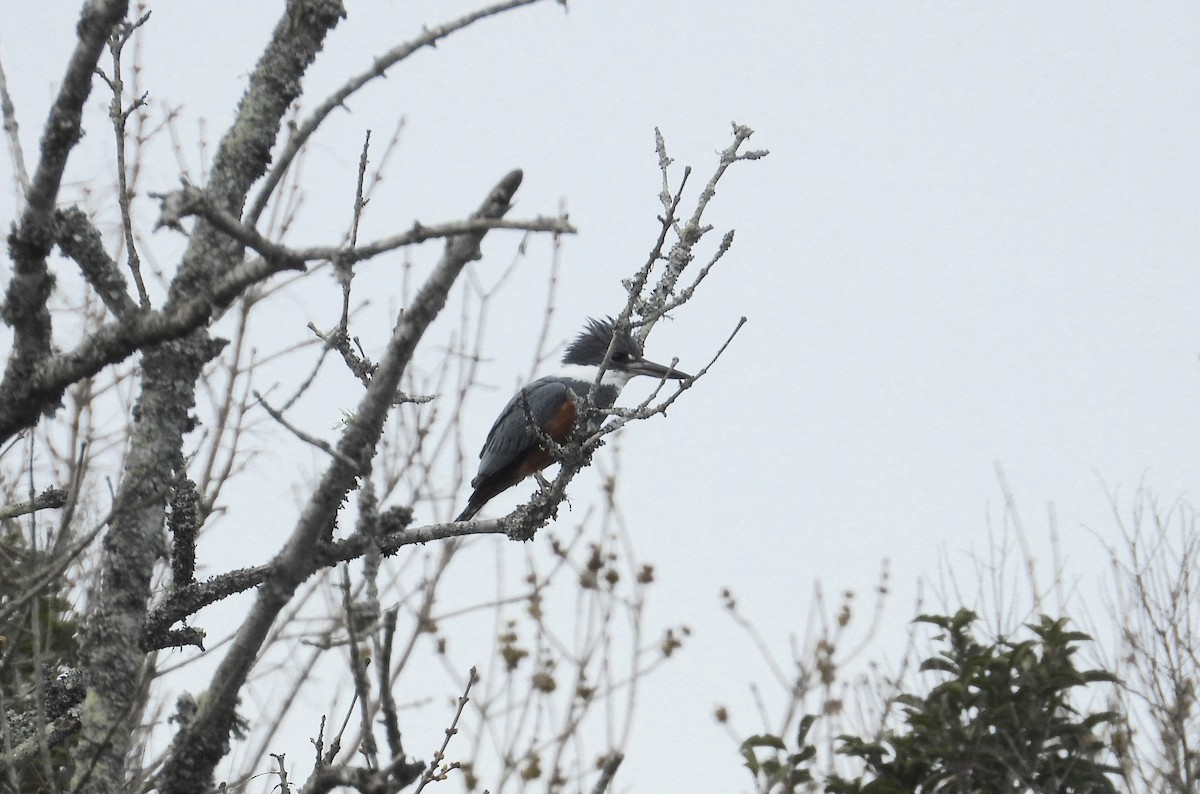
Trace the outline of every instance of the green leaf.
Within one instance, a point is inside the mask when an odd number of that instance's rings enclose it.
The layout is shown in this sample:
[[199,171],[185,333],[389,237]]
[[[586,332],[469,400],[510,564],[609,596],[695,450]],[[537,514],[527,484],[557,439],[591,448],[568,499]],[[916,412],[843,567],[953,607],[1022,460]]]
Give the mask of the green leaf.
[[933,670],[941,671],[953,674],[957,674],[959,670],[958,666],[952,661],[943,657],[930,657],[921,663],[919,670],[922,672]]
[[1107,683],[1119,683],[1119,679],[1113,674],[1107,671],[1099,670],[1084,671],[1081,676],[1085,683],[1094,683],[1098,682]]
[[786,746],[782,738],[778,736],[769,734],[759,734],[750,737],[743,741],[739,748],[743,751],[760,747],[767,747],[779,750],[785,750]]
[[818,717],[815,715],[805,715],[800,721],[798,728],[796,741],[797,747],[803,747],[808,733]]
[[1090,731],[1100,724],[1117,722],[1121,716],[1120,712],[1114,711],[1105,711],[1090,715],[1082,721],[1082,726]]
[[815,757],[816,753],[815,747],[809,745],[799,752],[788,755],[788,760],[794,768],[799,766]]

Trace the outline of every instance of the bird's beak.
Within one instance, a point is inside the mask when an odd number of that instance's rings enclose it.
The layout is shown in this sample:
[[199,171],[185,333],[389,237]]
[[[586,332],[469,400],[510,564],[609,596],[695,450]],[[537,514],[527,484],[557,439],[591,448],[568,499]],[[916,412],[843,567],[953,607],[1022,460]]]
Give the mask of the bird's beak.
[[636,375],[646,375],[660,380],[664,378],[680,380],[690,379],[691,376],[676,369],[669,367],[644,359],[640,359],[631,363],[627,370]]

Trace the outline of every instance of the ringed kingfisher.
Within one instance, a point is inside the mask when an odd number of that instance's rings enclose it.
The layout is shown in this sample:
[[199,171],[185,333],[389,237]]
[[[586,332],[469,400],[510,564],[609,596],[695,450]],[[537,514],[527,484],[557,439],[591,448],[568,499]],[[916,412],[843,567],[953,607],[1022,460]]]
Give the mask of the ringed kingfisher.
[[[469,521],[490,499],[555,462],[554,456],[543,447],[540,438],[548,437],[559,443],[567,441],[580,413],[571,394],[583,399],[589,392],[612,344],[612,354],[595,392],[594,403],[598,408],[612,408],[625,384],[634,376],[645,375],[660,379],[686,380],[692,377],[680,371],[645,359],[641,344],[624,329],[617,329],[613,318],[589,319],[585,328],[566,349],[561,372],[532,381],[512,397],[491,428],[481,451],[478,473],[471,483],[473,490],[466,507],[454,521]],[[530,417],[545,435],[541,437],[530,425]]]

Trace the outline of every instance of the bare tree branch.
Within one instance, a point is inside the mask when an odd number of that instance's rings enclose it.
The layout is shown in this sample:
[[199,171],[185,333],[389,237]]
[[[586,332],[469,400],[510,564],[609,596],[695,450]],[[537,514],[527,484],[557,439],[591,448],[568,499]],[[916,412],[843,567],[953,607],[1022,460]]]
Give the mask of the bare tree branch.
[[[345,495],[353,488],[357,478],[369,474],[372,457],[399,382],[424,331],[444,305],[449,290],[465,265],[479,257],[483,231],[450,238],[440,263],[402,315],[368,389],[342,435],[337,449],[346,457],[360,462],[357,468],[345,465],[340,456],[333,460],[314,491],[285,547],[270,565],[268,575],[233,642],[217,670],[194,718],[177,734],[158,781],[165,790],[185,792],[204,790],[215,766],[226,751],[239,693],[276,616],[291,598],[297,587],[317,569],[313,552],[325,537]],[[504,216],[523,177],[519,170],[507,175],[489,195],[474,217],[492,218]]]
[[105,249],[99,232],[84,213],[76,206],[55,212],[55,240],[63,253],[77,263],[87,282],[96,292],[107,308],[118,318],[125,318],[138,311],[138,306],[129,296],[126,282],[117,265],[109,256]]
[[27,171],[20,139],[15,107],[12,102],[7,85],[7,78],[0,64],[0,113],[3,119],[3,126],[13,164],[15,177],[21,192],[21,201],[18,205],[18,211],[31,187],[30,179]]
[[604,794],[610,785],[619,767],[624,759],[624,755],[618,752],[614,752],[609,756],[601,770],[601,774],[593,787],[591,794]]
[[[115,286],[104,293],[122,313],[120,320],[103,326],[82,341],[74,350],[56,356],[47,354],[32,373],[22,380],[6,378],[0,385],[0,441],[36,421],[39,414],[55,406],[68,386],[120,361],[139,349],[182,337],[206,324],[207,320],[251,286],[307,260],[343,258],[352,263],[404,245],[442,237],[454,239],[480,234],[492,228],[509,228],[571,234],[574,228],[561,219],[541,218],[530,221],[507,221],[491,218],[473,218],[465,221],[420,228],[355,249],[316,248],[293,251],[253,237],[272,258],[254,259],[236,265],[210,283],[197,284],[190,294],[182,294],[162,311],[124,313],[129,304],[116,297]],[[247,229],[235,221],[225,229]],[[213,214],[231,220],[228,213]],[[83,258],[83,247],[75,251]],[[95,249],[89,245],[85,250],[89,253]]]
[[25,739],[4,756],[4,762],[11,767],[19,768],[29,763],[43,748],[56,746],[74,734],[79,728],[78,709],[73,710],[39,727],[33,735]]
[[127,255],[127,262],[137,290],[141,308],[149,309],[150,301],[143,280],[132,227],[132,219],[130,211],[130,191],[128,186],[126,162],[126,124],[130,115],[145,104],[146,96],[137,97],[128,108],[124,108],[124,92],[125,86],[122,75],[121,57],[124,46],[135,31],[149,19],[150,13],[146,12],[134,22],[121,24],[111,35],[108,43],[112,58],[112,78],[104,77],[113,94],[110,110],[116,141],[116,161],[118,184],[118,203],[120,208]]
[[389,68],[425,47],[433,47],[442,39],[482,19],[540,1],[536,0],[505,0],[444,24],[425,28],[421,36],[402,44],[375,58],[373,66],[350,80],[318,106],[309,117],[298,125],[277,157],[273,168],[267,176],[256,197],[245,216],[246,223],[252,226],[256,225],[271,196],[303,147],[332,111],[344,104],[347,99],[370,81],[384,75]]
[[434,754],[430,764],[423,773],[414,794],[419,794],[429,783],[445,779],[448,772],[458,764],[445,764],[446,752],[450,742],[457,733],[457,726],[461,718],[465,707],[470,699],[470,692],[477,679],[476,667],[472,667],[469,671],[468,679],[462,695],[458,698],[456,711],[450,725],[445,731],[445,737],[441,746]]
[[[176,477],[183,474],[182,438],[195,424],[189,412],[195,401],[195,385],[205,364],[224,347],[201,331],[189,337],[151,347],[143,355],[141,396],[113,521],[104,546],[100,590],[81,644],[83,658],[92,675],[83,712],[81,736],[73,786],[81,794],[111,792],[125,784],[124,765],[133,727],[140,718],[142,652],[139,644],[156,561],[165,553],[162,538],[166,501]],[[264,172],[285,111],[300,91],[302,76],[321,48],[327,34],[345,14],[340,0],[290,0],[250,80],[234,121],[219,146],[207,189],[214,199],[230,210],[241,208],[250,185]],[[244,251],[241,244],[202,222],[195,231],[168,293],[167,312],[174,313],[178,303],[194,304],[194,295],[209,295],[205,285],[236,269]],[[207,790],[212,768],[201,765],[199,774],[177,772],[178,791]],[[204,736],[212,742],[191,748],[199,758],[220,758],[227,746],[228,734]],[[205,317],[212,308],[198,307],[197,315]]]
[[295,250],[267,240],[253,227],[243,223],[219,207],[201,190],[186,184],[180,192],[161,197],[171,210],[163,225],[175,225],[180,218],[195,215],[205,218],[215,227],[260,254],[273,272],[288,269],[303,269],[303,263],[320,260],[335,262],[340,267],[346,267],[395,249],[435,239],[494,229],[509,229],[560,234],[574,234],[577,230],[563,217],[539,217],[529,220],[509,220],[501,218],[475,218],[427,226],[416,221],[410,230],[359,246],[352,241],[348,247],[321,246]]
[[57,97],[50,111],[41,143],[40,159],[27,194],[24,210],[8,242],[14,270],[0,315],[14,330],[14,344],[0,388],[27,378],[38,369],[41,359],[51,352],[51,324],[47,303],[53,284],[46,262],[53,240],[53,212],[69,154],[81,135],[82,108],[91,90],[93,73],[104,45],[111,32],[126,14],[128,0],[93,0],[84,6],[77,30],[79,39],[70,60]]
[[[547,444],[562,461],[559,476],[506,519],[411,527],[414,505],[444,505],[465,467],[459,418],[463,398],[478,386],[483,305],[492,288],[473,281],[438,367],[413,369],[415,351],[488,231],[501,227],[526,231],[508,272],[519,270],[531,232],[572,233],[565,215],[506,221],[522,173],[508,173],[471,217],[359,242],[359,222],[370,197],[366,143],[359,159],[353,221],[342,244],[301,248],[283,244],[300,202],[298,158],[323,120],[363,85],[403,58],[484,17],[538,1],[505,0],[434,29],[382,56],[281,142],[285,119],[295,118],[305,73],[343,14],[343,0],[289,0],[209,167],[208,142],[202,143],[200,177],[164,198],[164,226],[189,218],[186,253],[174,264],[155,260],[155,245],[134,231],[147,226],[137,176],[147,164],[137,56],[121,64],[121,47],[142,41],[121,12],[95,41],[112,47],[110,114],[117,139],[116,189],[104,196],[128,249],[110,256],[95,222],[77,208],[56,209],[58,188],[39,216],[49,228],[45,239],[77,264],[85,282],[80,302],[71,290],[54,294],[45,254],[29,247],[4,312],[25,352],[15,351],[0,387],[0,445],[65,402],[65,422],[34,427],[39,458],[22,461],[22,471],[72,490],[58,527],[30,532],[32,551],[54,557],[6,592],[0,623],[12,617],[5,659],[19,646],[12,627],[51,604],[49,585],[59,575],[73,593],[84,593],[87,622],[78,633],[78,668],[86,673],[87,699],[79,705],[78,740],[65,764],[49,753],[54,740],[42,733],[31,756],[50,786],[84,793],[122,790],[207,791],[242,722],[238,704],[258,694],[251,676],[276,676],[275,663],[290,643],[300,643],[304,659],[281,675],[296,687],[265,707],[230,786],[236,789],[269,764],[280,789],[295,789],[274,733],[291,715],[347,633],[339,618],[313,638],[303,623],[330,582],[322,569],[363,557],[365,586],[344,591],[352,645],[373,640],[371,666],[356,666],[356,703],[334,705],[348,716],[327,754],[318,745],[316,767],[304,790],[396,791],[419,780],[425,767],[404,758],[400,727],[412,703],[397,704],[391,694],[401,672],[432,633],[442,653],[448,647],[433,606],[451,585],[437,586],[465,535],[503,534],[528,539],[554,515],[572,478],[621,424],[665,411],[680,392],[661,398],[662,381],[648,400],[634,409],[583,409],[579,432],[564,444]],[[332,262],[344,282],[341,325],[321,338],[358,373],[366,391],[331,444],[307,435],[283,420],[286,410],[265,409],[299,437],[329,452],[322,474],[269,562],[196,582],[197,540],[207,521],[232,507],[222,489],[255,453],[253,426],[268,424],[252,409],[266,361],[286,365],[308,338],[258,355],[250,310],[304,277],[273,278],[310,262]],[[574,684],[554,696],[577,698],[561,714],[545,688],[518,705],[518,724],[537,726],[530,753],[553,749],[553,780],[574,761],[580,781],[593,757],[570,749],[594,695],[628,686],[630,712],[634,687],[609,670],[593,678],[612,647],[589,628]],[[407,258],[397,267],[395,300],[403,306],[382,356],[350,335],[350,321],[375,295],[348,300],[355,263],[430,239],[445,239],[445,252],[430,274]],[[663,268],[665,238],[686,228],[676,217],[687,174],[676,193],[665,192],[662,238],[630,287],[621,325],[643,336],[658,318],[685,302],[727,249],[730,236],[686,288],[667,283],[660,299],[646,293]],[[610,562],[568,562],[565,551],[556,569],[614,586],[597,597],[603,634],[624,608]],[[525,598],[537,630],[538,676],[550,678],[550,654],[565,652],[570,642],[539,621],[543,580],[531,573]],[[246,590],[242,624],[219,629],[207,653],[203,628],[188,625],[199,609]],[[169,721],[176,669],[224,653],[203,694],[181,697]],[[112,515],[94,530],[71,525],[71,515],[95,509],[95,494],[113,499]],[[37,623],[21,628],[36,650],[31,664],[50,663],[53,637]],[[445,752],[466,705],[466,693],[422,786],[450,771]],[[61,715],[40,704],[52,687],[31,682],[34,721],[47,728]],[[210,336],[209,325],[233,304],[239,308],[232,343]],[[353,530],[337,529],[339,510],[357,487],[359,520]],[[53,338],[49,309],[73,313],[70,342]],[[654,648],[634,638],[629,680],[637,680]],[[403,388],[439,397],[434,406],[397,406],[405,397]],[[30,734],[4,730],[2,749],[11,757]],[[594,790],[605,791],[621,759],[613,751]],[[381,715],[391,759],[370,747]],[[38,240],[36,223],[13,234],[13,246]],[[84,22],[112,6],[112,0],[90,0]],[[194,644],[203,653],[157,654],[155,649]],[[392,610],[380,610],[380,588],[401,598]],[[384,621],[366,628],[352,621],[363,610]],[[439,610],[450,614],[489,607],[454,603]],[[153,292],[167,297],[151,309],[142,271]],[[419,572],[431,573],[418,584],[391,576]],[[405,620],[400,648],[392,659],[398,618]],[[697,225],[720,171],[692,217]],[[318,377],[319,361],[289,405]],[[404,548],[436,540],[432,554]],[[382,559],[405,549],[383,575]],[[256,221],[267,205],[273,217],[259,229]],[[445,662],[454,679],[468,665]],[[345,762],[365,750],[363,769]],[[9,782],[20,788],[22,777],[9,766]],[[4,502],[25,500],[9,488]],[[500,592],[491,604],[515,603]],[[93,34],[81,24],[80,45]]]
[[49,488],[36,496],[33,500],[0,506],[0,521],[14,518],[40,510],[58,508],[66,504],[67,498],[67,492],[57,488]]
[[[173,593],[148,613],[143,630],[142,646],[146,651],[177,646],[164,634],[173,624],[194,614],[203,608],[234,594],[247,591],[264,583],[273,570],[269,563],[221,574]],[[450,522],[396,531],[386,535],[379,542],[380,553],[386,557],[395,555],[401,548],[454,538],[492,534],[502,534],[506,531],[499,518],[460,523]],[[368,539],[362,533],[356,533],[343,540],[336,540],[318,547],[313,556],[314,570],[333,567],[341,563],[360,558],[367,550]]]
[[[255,399],[274,420],[301,440],[321,450],[332,457],[338,457],[342,454],[327,442],[303,431],[288,422],[281,412],[275,409],[267,403],[262,395],[255,391],[253,395]],[[342,458],[342,462],[350,466],[358,465],[350,458]]]
[[[670,307],[679,306],[678,302],[672,304],[671,300],[675,293],[677,283],[683,272],[692,260],[694,247],[711,227],[702,225],[703,212],[716,193],[716,186],[730,165],[738,161],[761,159],[769,153],[765,150],[740,151],[742,146],[753,134],[753,130],[746,126],[733,123],[734,140],[720,155],[717,167],[701,193],[692,216],[676,227],[678,238],[669,252],[665,269],[646,300],[652,312],[639,308],[639,313],[647,319],[643,324],[641,338],[645,338],[659,317]],[[665,159],[665,147],[660,133],[656,130],[660,151],[660,159],[669,165],[669,159]],[[724,251],[718,248],[718,253],[709,268]]]

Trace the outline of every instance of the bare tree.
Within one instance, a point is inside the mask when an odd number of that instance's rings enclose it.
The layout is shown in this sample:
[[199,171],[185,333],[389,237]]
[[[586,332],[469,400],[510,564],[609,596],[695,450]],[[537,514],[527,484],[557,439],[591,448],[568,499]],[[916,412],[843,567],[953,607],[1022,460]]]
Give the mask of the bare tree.
[[1116,629],[1110,663],[1122,683],[1114,704],[1123,715],[1123,722],[1111,740],[1131,790],[1193,792],[1200,783],[1200,708],[1197,704],[1197,682],[1200,678],[1200,620],[1194,607],[1200,582],[1200,540],[1194,507],[1182,500],[1165,506],[1150,492],[1140,488],[1125,511],[1114,497],[1114,519],[1120,531],[1119,541],[1108,545],[1112,565],[1111,596],[1108,615]]
[[[513,267],[520,265],[527,236],[573,234],[564,214],[507,218],[523,176],[519,169],[500,176],[466,217],[400,229],[378,240],[359,241],[361,215],[404,126],[402,118],[380,156],[366,133],[346,235],[325,246],[297,247],[286,243],[305,188],[297,166],[329,115],[354,93],[419,50],[478,22],[539,1],[506,0],[434,27],[376,57],[369,68],[303,112],[303,77],[346,12],[339,0],[290,0],[248,79],[248,86],[204,173],[185,170],[174,110],[149,102],[135,55],[150,15],[122,0],[91,0],[81,9],[78,38],[45,125],[36,161],[28,171],[14,108],[0,72],[0,103],[23,206],[8,241],[12,267],[2,311],[13,345],[0,387],[0,517],[15,533],[7,546],[0,623],[12,641],[3,646],[3,751],[10,786],[108,793],[117,790],[210,791],[231,752],[241,770],[228,786],[242,788],[270,762],[271,786],[315,792],[342,786],[373,792],[421,789],[460,767],[470,788],[486,773],[501,787],[544,777],[550,791],[591,775],[602,792],[617,771],[640,677],[674,653],[687,629],[647,637],[640,613],[654,573],[630,548],[610,471],[602,507],[573,527],[555,526],[552,563],[530,561],[524,576],[469,604],[445,604],[446,581],[480,554],[466,539],[491,533],[526,541],[555,518],[571,482],[616,429],[663,412],[709,370],[630,409],[599,409],[581,394],[584,416],[570,442],[552,448],[561,468],[530,501],[501,519],[415,525],[413,507],[459,490],[467,457],[457,423],[485,348],[488,289],[457,299],[458,326],[441,347],[427,343],[429,329],[492,229],[522,232]],[[677,178],[660,135],[661,231],[643,266],[631,270],[617,323],[643,341],[659,319],[683,306],[733,242],[729,231],[697,269],[692,258],[708,230],[703,214],[728,166],[766,153],[745,149],[752,130],[734,124],[733,137],[689,214],[680,210],[690,169]],[[265,562],[203,576],[205,534],[250,506],[225,503],[232,485],[252,461],[255,440],[278,439],[319,450],[324,459],[282,541]],[[117,215],[106,234],[83,196],[71,201],[63,179],[83,129],[85,103],[97,83],[108,86],[117,177],[110,196]],[[393,693],[416,653],[432,651],[459,685],[440,748],[414,748],[401,741],[406,704]],[[445,241],[440,258],[417,268],[410,253],[391,336],[353,333],[356,273],[373,258],[431,240]],[[261,308],[325,271],[340,285],[338,320],[258,352]],[[359,387],[353,406],[331,442],[296,423],[292,410],[320,381],[349,373]],[[180,160],[181,185],[158,187],[156,227],[185,243],[173,261],[149,241],[144,168],[151,143],[166,137]],[[296,761],[274,747],[302,692],[322,691],[335,690],[325,720],[307,727],[316,749],[300,783],[292,783]],[[456,660],[452,628],[486,615],[495,649],[483,673]],[[550,582],[575,579],[569,622],[586,627],[567,639],[546,594]],[[589,750],[586,724],[603,702],[611,731],[614,702],[625,703],[602,753]],[[279,684],[247,723],[247,698],[266,678]],[[459,730],[471,735],[465,763],[452,761],[447,746]],[[206,610],[228,607],[229,632],[206,631]],[[287,361],[285,383],[269,387],[261,372]],[[628,621],[634,633],[620,640],[610,628]]]
[[[1080,664],[1099,668],[1066,682],[1072,689],[1070,718],[1090,713],[1082,757],[1101,766],[1110,777],[1103,790],[1184,794],[1195,790],[1200,776],[1200,711],[1197,707],[1196,683],[1200,678],[1200,624],[1194,604],[1200,585],[1200,540],[1194,507],[1183,498],[1165,502],[1143,485],[1127,501],[1109,494],[1113,526],[1093,531],[1111,561],[1107,578],[1075,570],[1061,546],[1054,505],[1047,510],[1047,544],[1039,544],[1024,520],[1001,465],[996,466],[1004,511],[996,522],[989,520],[988,544],[983,553],[964,557],[967,566],[942,558],[937,578],[928,588],[937,611],[976,610],[991,637],[1011,643],[1048,612],[1087,628],[1088,635],[1078,634]],[[912,631],[893,673],[873,660],[859,676],[847,665],[876,642],[873,622],[859,642],[847,643],[855,615],[853,593],[846,593],[838,609],[825,611],[819,586],[810,621],[803,636],[792,638],[793,656],[790,666],[779,662],[751,619],[743,613],[728,590],[723,595],[727,609],[759,649],[771,676],[751,687],[760,722],[747,732],[747,717],[722,706],[716,716],[740,746],[759,792],[851,790],[832,776],[854,777],[863,774],[864,747],[884,758],[893,750],[884,738],[914,706],[913,693],[924,699],[935,691],[927,679],[928,671],[945,671],[947,665],[927,662],[933,646]],[[1052,552],[1039,558],[1032,550],[1046,545]],[[882,596],[888,589],[885,575],[878,592]],[[928,608],[918,601],[914,616]]]

